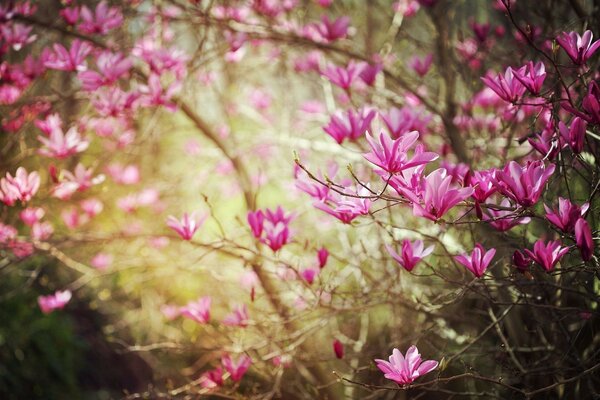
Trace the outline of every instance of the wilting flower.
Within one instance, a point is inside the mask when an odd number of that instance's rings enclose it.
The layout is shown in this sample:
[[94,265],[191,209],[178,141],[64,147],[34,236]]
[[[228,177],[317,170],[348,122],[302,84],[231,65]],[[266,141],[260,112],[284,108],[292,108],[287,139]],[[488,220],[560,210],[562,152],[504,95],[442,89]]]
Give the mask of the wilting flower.
[[511,103],[517,101],[524,93],[526,88],[515,76],[515,74],[521,73],[522,69],[516,71],[509,67],[508,67],[504,74],[499,74],[495,77],[489,73],[480,79],[501,98],[506,101]]
[[524,207],[529,207],[537,203],[542,193],[544,185],[555,170],[555,165],[551,164],[546,168],[542,160],[532,162],[528,162],[525,166],[521,166],[514,161],[510,161],[502,170],[498,170],[492,179],[499,191],[519,204]]
[[4,202],[6,205],[11,206],[18,200],[24,203],[30,201],[33,196],[37,193],[40,185],[40,177],[37,171],[29,173],[23,167],[19,167],[16,171],[14,178],[8,171],[5,177],[0,179],[0,201]]
[[391,174],[394,174],[410,168],[428,163],[438,158],[438,155],[432,152],[416,152],[409,160],[408,152],[418,139],[419,134],[416,130],[405,134],[394,140],[385,132],[380,133],[378,142],[369,134],[365,135],[371,147],[371,152],[365,154],[364,158]]
[[589,208],[589,204],[585,203],[580,207],[577,205],[572,203],[567,199],[559,197],[558,208],[554,210],[544,204],[547,220],[564,232],[569,233],[573,232],[577,220],[585,214]]
[[586,63],[588,59],[592,57],[592,56],[600,46],[600,39],[592,43],[593,34],[591,30],[586,30],[582,36],[573,31],[569,33],[564,32],[556,38],[557,42],[565,51],[574,63],[578,65],[582,65]]
[[84,71],[88,68],[85,62],[86,57],[92,52],[92,46],[87,42],[82,41],[78,39],[74,39],[69,50],[57,42],[53,46],[54,52],[49,54],[48,58],[44,64],[46,68],[67,71]]
[[569,129],[561,120],[558,125],[561,137],[564,141],[571,149],[575,154],[579,154],[583,151],[585,138],[587,127],[587,122],[583,119],[579,117],[575,117],[572,121]]
[[482,276],[488,267],[496,252],[496,249],[492,248],[486,251],[481,244],[477,243],[471,254],[467,254],[455,256],[456,261],[463,265],[469,270],[478,278]]
[[540,238],[534,245],[534,250],[525,249],[526,254],[538,264],[544,268],[548,272],[552,270],[556,264],[562,257],[565,254],[569,251],[569,247],[562,247],[560,241],[550,241],[546,243]]
[[338,142],[340,144],[346,139],[353,141],[359,139],[370,129],[372,120],[373,120],[376,114],[375,110],[371,110],[364,108],[357,112],[350,110],[343,112],[338,112],[333,115],[327,125],[322,129]]
[[527,90],[533,94],[538,95],[539,94],[544,81],[546,77],[545,65],[540,61],[534,64],[531,60],[530,62],[520,69],[515,71],[513,70],[515,79],[516,78],[519,80]]
[[431,254],[435,246],[433,244],[425,249],[422,240],[418,240],[411,242],[407,239],[402,240],[402,250],[400,255],[394,250],[392,246],[386,245],[386,249],[390,254],[402,267],[408,271],[412,271],[416,265],[418,263],[424,258]]
[[244,354],[239,357],[237,361],[233,361],[230,355],[226,354],[228,355],[223,356],[221,360],[224,367],[230,374],[232,379],[236,382],[240,381],[243,376],[251,365],[252,361],[250,357]]
[[391,356],[388,361],[376,359],[377,367],[385,374],[385,378],[389,379],[401,385],[409,384],[421,376],[426,374],[437,368],[439,362],[432,360],[422,361],[419,353],[417,347],[413,345],[407,351],[405,357],[398,349],[394,348]]
[[575,225],[575,232],[576,242],[577,246],[580,250],[583,261],[589,261],[592,257],[594,248],[594,244],[591,230],[587,222],[584,218],[579,218]]
[[71,300],[72,294],[68,289],[64,291],[58,291],[51,295],[43,296],[38,296],[38,304],[41,310],[45,315],[55,310],[64,308],[67,303]]
[[186,305],[180,308],[180,314],[184,317],[195,321],[199,323],[205,323],[209,322],[210,318],[210,309],[212,300],[210,296],[205,296],[195,301],[191,301]]
[[201,226],[206,218],[206,215],[201,215],[196,211],[190,214],[184,213],[180,221],[173,216],[169,216],[167,220],[167,225],[176,232],[180,235],[183,240],[191,240],[195,233]]
[[333,349],[335,354],[338,359],[342,359],[344,356],[344,347],[342,343],[337,339],[336,338],[333,342]]
[[223,321],[223,324],[231,326],[247,327],[249,318],[247,306],[248,305],[244,304],[234,308],[232,313],[226,316]]
[[[420,216],[435,221],[442,217],[453,207],[460,202],[471,196],[473,192],[473,188],[455,188],[451,186],[452,176],[448,175],[446,169],[440,168],[430,173],[425,179],[422,197],[422,203],[418,201],[413,201],[413,215]],[[413,200],[416,197],[412,195]],[[403,192],[408,194],[406,190]]]

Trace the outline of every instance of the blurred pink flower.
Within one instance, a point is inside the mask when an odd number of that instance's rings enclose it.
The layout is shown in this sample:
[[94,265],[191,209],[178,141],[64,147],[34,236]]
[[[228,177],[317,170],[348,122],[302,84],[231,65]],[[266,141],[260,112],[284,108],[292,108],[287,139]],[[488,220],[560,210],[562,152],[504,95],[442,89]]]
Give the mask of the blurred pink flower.
[[191,240],[195,233],[201,226],[207,217],[206,215],[201,215],[196,211],[190,214],[184,213],[182,219],[178,220],[173,216],[169,216],[167,220],[167,225],[176,232],[180,235],[183,240]]
[[14,178],[8,171],[5,177],[0,179],[0,201],[4,202],[6,205],[11,206],[18,200],[24,203],[30,201],[32,197],[36,194],[40,186],[40,175],[35,171],[29,173],[22,167],[17,168]]
[[41,310],[45,315],[57,309],[61,309],[65,307],[67,303],[72,299],[72,293],[68,290],[63,291],[58,291],[51,295],[43,296],[38,296],[38,304]]
[[187,318],[202,324],[208,323],[210,319],[210,309],[212,300],[210,296],[205,296],[195,301],[191,301],[186,305],[180,308],[180,313],[182,317]]
[[251,358],[244,354],[242,355],[235,361],[232,360],[230,355],[227,354],[222,357],[221,361],[224,367],[230,374],[233,381],[239,382],[246,372],[250,366],[252,362]]
[[98,253],[91,259],[90,264],[95,268],[101,271],[105,271],[107,269],[111,266],[113,262],[113,258],[112,254],[107,253],[103,252],[99,252],[101,253]]

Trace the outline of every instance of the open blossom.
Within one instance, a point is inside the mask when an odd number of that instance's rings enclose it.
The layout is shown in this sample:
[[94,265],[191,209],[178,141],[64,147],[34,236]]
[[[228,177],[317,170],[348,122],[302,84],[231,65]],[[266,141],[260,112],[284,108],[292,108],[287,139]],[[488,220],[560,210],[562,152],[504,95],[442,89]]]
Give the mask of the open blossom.
[[520,166],[516,161],[510,161],[502,170],[498,170],[492,178],[493,182],[500,192],[524,207],[529,207],[537,203],[543,191],[544,186],[546,182],[553,173],[556,165],[552,164],[546,167],[542,160],[532,162],[528,162],[525,166]]
[[330,65],[326,67],[322,74],[330,80],[335,85],[347,91],[350,89],[354,81],[358,78],[365,67],[368,64],[364,62],[356,62],[351,60],[346,67],[342,67],[334,65]]
[[206,215],[201,215],[196,211],[189,214],[185,212],[180,220],[173,216],[169,216],[167,220],[167,225],[176,232],[178,233],[183,240],[191,240],[195,233],[201,226],[206,218]]
[[242,304],[244,305],[237,306],[233,309],[232,313],[226,316],[223,321],[223,324],[227,325],[232,326],[246,327],[248,324],[249,318],[247,306],[246,304]]
[[60,173],[61,178],[60,180],[56,179],[58,181],[56,186],[54,186],[51,192],[53,196],[62,200],[67,200],[77,191],[81,192],[85,191],[95,185],[102,183],[106,177],[102,174],[95,177],[93,175],[93,168],[86,168],[83,164],[79,163],[73,172],[64,170]]
[[0,179],[0,201],[4,202],[6,205],[11,206],[17,201],[21,201],[23,203],[30,201],[32,197],[36,194],[40,186],[40,177],[37,171],[29,173],[23,167],[19,167],[16,171],[14,178],[8,171],[5,177]]
[[489,170],[477,171],[473,171],[466,179],[466,183],[473,188],[473,192],[472,197],[478,202],[483,203],[493,194],[497,191],[497,188],[495,187],[491,178],[495,172],[495,169],[491,169]]
[[14,239],[17,237],[18,231],[13,226],[2,224],[4,223],[0,222],[0,244],[5,244]]
[[79,14],[80,8],[76,6],[72,7],[68,7],[64,8],[59,11],[59,15],[63,18],[66,24],[71,25],[75,25],[79,19]]
[[591,230],[587,222],[584,218],[579,218],[576,223],[574,228],[575,232],[576,242],[577,246],[580,250],[583,261],[589,261],[592,257],[594,249],[594,244]]
[[413,202],[413,215],[420,216],[435,221],[442,217],[453,207],[460,202],[471,196],[473,192],[473,188],[460,188],[451,186],[452,176],[448,175],[445,169],[439,168],[428,175],[425,179],[420,200],[407,190],[403,190],[403,193],[407,194]]
[[329,122],[323,129],[326,132],[340,144],[346,139],[353,141],[359,139],[370,129],[372,121],[376,115],[376,111],[371,109],[364,108],[356,112],[352,110],[349,110],[345,112],[336,112],[331,118]]
[[128,73],[132,66],[132,61],[128,58],[120,53],[115,53],[108,51],[104,51],[97,57],[96,62],[98,68],[98,72],[91,70],[83,71],[78,74],[78,78],[81,80],[83,89],[87,91],[93,91],[102,86],[112,85]]
[[273,251],[277,251],[290,241],[290,231],[288,226],[293,217],[291,214],[285,214],[280,205],[276,210],[266,209],[264,210],[250,211],[247,216],[247,220],[253,233],[253,235],[263,243],[270,247]]
[[184,317],[203,324],[209,322],[210,318],[210,309],[212,301],[211,297],[205,296],[195,301],[191,301],[186,305],[180,308],[180,315]]
[[310,285],[312,284],[319,273],[319,269],[318,269],[310,267],[303,269],[300,273],[301,277]]
[[323,40],[327,42],[331,42],[345,37],[347,34],[350,22],[350,18],[346,16],[340,17],[332,21],[327,15],[323,15],[320,23],[315,25],[315,28],[319,35]]
[[505,209],[495,209],[491,203],[486,203],[491,206],[486,208],[486,214],[484,214],[482,219],[488,222],[499,231],[503,232],[507,231],[520,224],[528,224],[532,219],[528,217],[518,217],[516,212],[506,208],[512,208],[509,199],[503,198],[499,205]]
[[575,117],[571,122],[570,127],[567,127],[561,120],[558,125],[561,137],[564,142],[570,146],[571,150],[576,154],[583,152],[585,138],[587,127],[587,122],[583,119],[579,117]]
[[43,313],[47,314],[55,310],[64,308],[67,303],[71,300],[72,294],[68,289],[64,291],[58,291],[51,295],[43,296],[38,296],[38,304],[40,308]]
[[231,356],[227,354],[228,355],[223,356],[221,360],[224,367],[230,374],[233,381],[239,382],[246,372],[252,363],[252,361],[250,357],[244,354],[242,355],[235,361],[232,360]]
[[592,43],[593,35],[592,30],[586,30],[582,36],[573,31],[569,33],[564,32],[556,38],[559,45],[564,49],[567,54],[575,64],[580,65],[585,64],[589,58],[591,58],[600,46],[600,39]]
[[526,89],[524,85],[514,76],[517,74],[524,73],[523,68],[516,71],[509,67],[508,67],[504,74],[499,74],[495,77],[489,73],[480,79],[501,98],[508,102],[515,102],[523,95]]
[[437,368],[439,362],[432,360],[422,361],[421,356],[418,351],[417,347],[413,345],[406,352],[405,357],[398,349],[394,348],[392,354],[387,361],[380,359],[376,359],[377,367],[385,374],[385,378],[389,379],[401,385],[409,384],[421,376],[426,374]]
[[531,61],[522,68],[518,70],[513,70],[515,78],[523,84],[528,91],[535,95],[539,94],[544,81],[546,77],[545,65],[540,61],[535,64]]
[[369,134],[365,135],[371,147],[371,152],[365,154],[364,158],[391,174],[397,173],[409,168],[428,163],[438,158],[438,155],[432,152],[426,152],[416,153],[409,159],[408,152],[418,139],[419,134],[416,130],[405,134],[397,139],[392,139],[386,132],[381,132],[379,136],[379,142]]
[[433,55],[431,53],[422,58],[415,56],[409,61],[409,65],[420,77],[424,77],[428,72],[432,64],[433,59]]
[[456,261],[463,265],[470,271],[478,278],[482,276],[487,269],[496,252],[496,249],[492,248],[486,251],[481,244],[477,243],[471,254],[467,254],[455,256]]
[[87,42],[82,41],[78,39],[74,39],[69,50],[57,42],[53,46],[54,52],[49,54],[48,58],[44,64],[46,68],[65,71],[85,71],[87,67],[85,60],[92,50],[92,46]]
[[395,139],[411,131],[417,131],[422,133],[426,130],[431,118],[418,109],[406,106],[405,107],[399,108],[393,107],[386,113],[380,112],[380,116],[387,128],[393,138]]
[[560,150],[558,142],[555,133],[554,124],[551,120],[544,128],[541,132],[536,134],[532,136],[527,139],[530,145],[544,157],[544,159],[553,160],[556,156]]
[[416,265],[424,258],[431,254],[435,246],[434,245],[424,248],[423,241],[419,240],[412,242],[405,238],[402,242],[402,249],[401,254],[397,253],[392,246],[386,245],[387,250],[390,254],[402,267],[408,271],[412,271]]
[[355,196],[345,196],[333,191],[329,196],[326,201],[317,201],[313,203],[313,206],[335,217],[345,224],[351,223],[356,217],[369,214],[372,193],[365,187],[360,186],[358,189]]
[[105,35],[111,30],[120,27],[123,21],[123,16],[118,7],[109,7],[106,1],[104,0],[98,3],[94,11],[90,10],[87,6],[82,6],[80,12],[82,22],[79,24],[78,29],[82,32],[88,34],[94,34]]
[[40,221],[44,217],[45,213],[44,209],[37,207],[28,207],[19,213],[20,218],[26,225],[31,226]]
[[38,140],[45,146],[39,150],[39,154],[49,157],[60,159],[64,159],[87,149],[89,145],[89,141],[85,140],[80,134],[76,127],[71,127],[65,134],[62,129],[53,129],[50,133],[48,137],[44,136],[38,136]]
[[565,254],[569,251],[569,247],[562,247],[560,241],[550,241],[546,243],[540,238],[534,245],[534,250],[525,249],[525,253],[533,260],[548,272],[552,270],[556,264],[562,257]]
[[12,23],[10,24],[0,24],[0,38],[5,46],[11,46],[13,50],[18,51],[22,49],[26,45],[30,43],[34,42],[37,37],[36,35],[30,35],[31,31],[33,27],[18,23]]
[[219,366],[214,369],[206,372],[201,375],[200,380],[200,384],[203,388],[208,389],[213,389],[223,385],[223,369]]
[[558,202],[558,209],[552,209],[545,204],[544,205],[547,220],[566,233],[573,233],[577,220],[585,214],[589,208],[589,204],[585,203],[580,207],[577,205],[572,203],[566,198],[559,197]]

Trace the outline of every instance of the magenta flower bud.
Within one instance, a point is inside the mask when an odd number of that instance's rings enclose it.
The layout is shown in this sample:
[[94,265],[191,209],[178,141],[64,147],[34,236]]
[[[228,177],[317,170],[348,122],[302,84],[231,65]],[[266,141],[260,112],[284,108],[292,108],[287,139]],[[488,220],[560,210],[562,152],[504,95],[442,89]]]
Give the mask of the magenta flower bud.
[[583,261],[589,261],[592,257],[594,248],[594,244],[591,230],[587,222],[584,218],[579,218],[575,225],[575,232],[576,242],[577,246],[580,250]]
[[320,269],[324,268],[327,263],[329,255],[329,254],[328,250],[324,247],[322,247],[322,248],[318,250],[317,255],[319,266]]
[[344,347],[342,343],[337,339],[336,338],[333,342],[333,346],[334,352],[336,356],[338,359],[342,359],[344,356]]
[[513,264],[522,272],[525,272],[528,268],[531,262],[531,259],[518,250],[515,250],[512,257]]

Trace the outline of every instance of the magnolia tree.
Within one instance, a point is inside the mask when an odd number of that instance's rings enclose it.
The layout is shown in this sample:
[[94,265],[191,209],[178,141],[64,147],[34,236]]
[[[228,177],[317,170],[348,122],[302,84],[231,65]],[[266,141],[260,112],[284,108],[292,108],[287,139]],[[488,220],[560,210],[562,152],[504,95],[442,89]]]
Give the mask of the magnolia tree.
[[[474,1],[416,0],[357,2],[347,0],[153,1],[68,1],[58,2],[7,1],[0,4],[1,203],[1,303],[27,291],[26,307],[40,307],[31,317],[42,321],[62,313],[74,320],[85,310],[104,316],[101,334],[118,352],[135,352],[152,371],[140,384],[113,387],[124,398],[278,398],[290,399],[395,398],[595,398],[600,396],[599,273],[595,246],[598,224],[600,105],[598,42],[591,29],[600,25],[600,6],[586,1]],[[10,376],[20,372],[0,369],[0,392],[11,398]],[[27,347],[16,358],[32,357]]]

